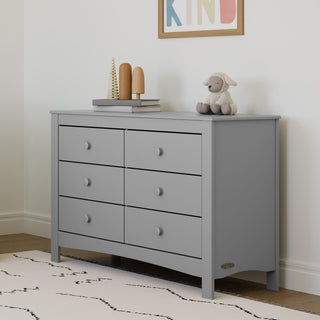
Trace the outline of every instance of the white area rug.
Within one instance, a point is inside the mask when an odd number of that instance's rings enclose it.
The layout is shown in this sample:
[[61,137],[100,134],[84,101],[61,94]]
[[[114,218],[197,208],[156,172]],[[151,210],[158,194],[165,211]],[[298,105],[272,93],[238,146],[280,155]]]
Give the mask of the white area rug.
[[319,320],[320,316],[314,315],[246,299],[225,294],[217,293],[215,300],[211,301],[201,298],[201,289],[188,286],[86,262],[67,258],[63,258],[61,263],[51,263],[49,254],[38,251],[30,251],[12,254],[0,254],[0,320],[47,320],[84,319],[96,320],[100,319],[143,320],[186,320],[190,319],[205,320],[252,320],[256,319],[303,320]]

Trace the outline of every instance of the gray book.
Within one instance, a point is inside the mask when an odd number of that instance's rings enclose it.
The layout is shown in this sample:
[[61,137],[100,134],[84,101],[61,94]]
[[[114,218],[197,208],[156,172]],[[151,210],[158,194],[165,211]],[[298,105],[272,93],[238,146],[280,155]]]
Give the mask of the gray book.
[[95,106],[132,106],[137,107],[155,105],[159,105],[160,101],[159,99],[144,99],[136,100],[138,99],[124,100],[104,99],[94,99],[91,103]]

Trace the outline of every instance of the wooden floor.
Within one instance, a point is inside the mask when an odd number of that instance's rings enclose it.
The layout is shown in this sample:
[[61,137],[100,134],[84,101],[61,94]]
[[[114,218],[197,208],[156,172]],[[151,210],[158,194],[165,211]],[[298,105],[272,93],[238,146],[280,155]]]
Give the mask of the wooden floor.
[[[266,290],[265,286],[251,282],[230,278],[224,278],[226,279],[216,280],[215,284],[218,291],[238,295],[244,297],[287,307],[320,315],[320,296],[312,295],[290,290],[282,289],[276,292]],[[173,281],[180,282],[199,287],[201,286],[200,278],[186,275],[178,272],[134,260],[122,258],[117,258],[104,254],[85,251],[62,248],[62,254],[68,256],[93,261],[100,264],[109,265],[123,269],[146,274]],[[32,250],[38,250],[50,252],[50,240],[48,239],[25,234],[10,235],[0,236],[0,253],[7,253]]]

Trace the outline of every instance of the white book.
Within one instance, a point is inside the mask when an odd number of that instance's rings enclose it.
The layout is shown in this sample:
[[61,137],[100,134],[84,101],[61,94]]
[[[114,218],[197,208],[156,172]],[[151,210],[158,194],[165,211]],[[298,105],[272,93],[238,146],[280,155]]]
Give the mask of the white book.
[[160,109],[160,105],[153,105],[149,106],[103,106],[93,106],[94,111],[101,112],[129,112],[133,113],[138,112],[157,112],[161,111]]

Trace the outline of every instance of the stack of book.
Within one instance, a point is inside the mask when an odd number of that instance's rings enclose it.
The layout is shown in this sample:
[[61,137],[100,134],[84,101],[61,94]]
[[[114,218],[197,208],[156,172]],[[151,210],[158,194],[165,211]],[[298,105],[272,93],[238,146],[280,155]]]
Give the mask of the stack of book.
[[92,102],[94,111],[111,112],[155,112],[160,111],[160,99],[148,99],[134,100],[136,99],[129,100],[125,100],[103,99],[94,99]]

